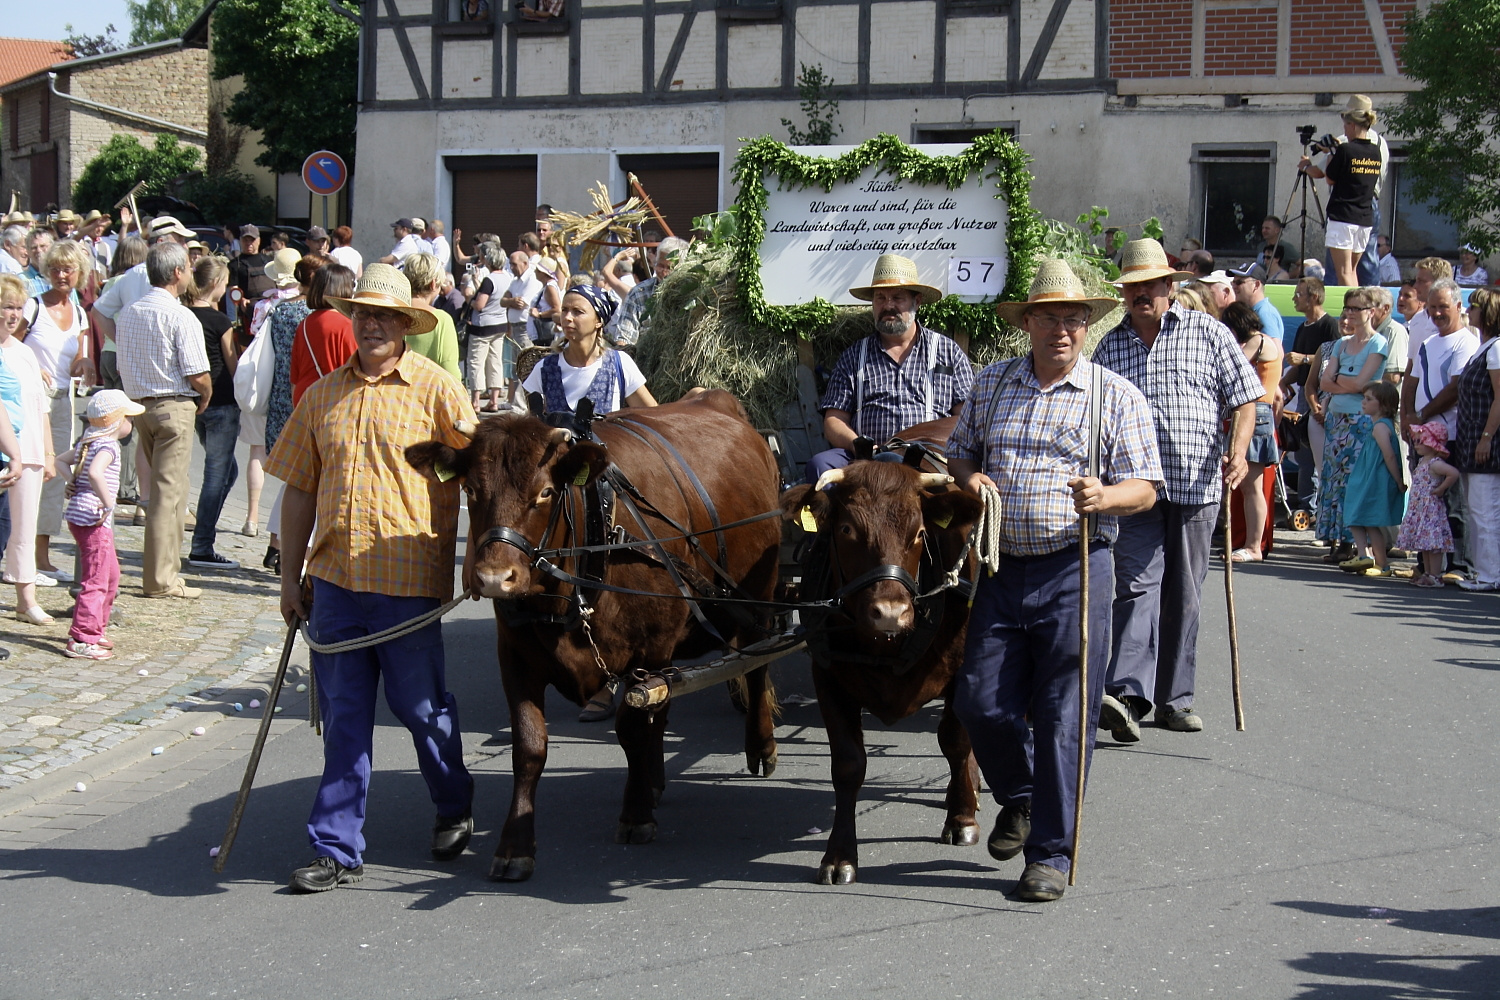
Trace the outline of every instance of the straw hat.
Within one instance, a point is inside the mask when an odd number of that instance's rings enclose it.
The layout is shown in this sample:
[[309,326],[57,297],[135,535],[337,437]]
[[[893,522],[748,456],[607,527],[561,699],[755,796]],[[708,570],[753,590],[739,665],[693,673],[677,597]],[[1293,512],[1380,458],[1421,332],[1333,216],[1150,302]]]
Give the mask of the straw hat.
[[850,288],[848,293],[855,298],[866,301],[872,301],[877,288],[905,289],[916,293],[923,304],[930,304],[942,298],[944,294],[939,288],[921,282],[916,263],[909,258],[895,254],[882,254],[877,259],[870,285]]
[[298,283],[294,274],[294,270],[302,255],[295,249],[288,247],[277,252],[271,261],[264,266],[264,274],[279,288],[289,287]]
[[1119,287],[1125,284],[1143,282],[1166,278],[1175,281],[1189,280],[1198,276],[1191,272],[1176,270],[1170,266],[1164,248],[1154,239],[1146,238],[1125,243],[1121,253],[1119,278],[1111,283]]
[[373,263],[366,266],[351,298],[328,297],[328,301],[343,314],[350,315],[355,305],[388,309],[403,313],[413,320],[407,334],[429,333],[437,326],[438,317],[432,310],[411,303],[411,287],[404,274],[391,265]]
[[558,271],[558,262],[551,257],[544,256],[539,258],[535,265],[535,269],[546,274],[550,277],[555,277]]
[[14,211],[4,215],[0,221],[0,225],[8,227],[12,225],[22,225],[29,224],[31,220],[28,213],[24,213],[20,211]]
[[1352,94],[1347,102],[1345,110],[1341,113],[1341,118],[1347,121],[1356,122],[1368,127],[1374,124],[1377,119],[1377,114],[1369,97],[1362,94]]
[[187,228],[177,218],[170,216],[157,216],[147,226],[147,239],[154,240],[169,235],[177,235],[192,238],[196,235],[192,230]]
[[1113,297],[1089,297],[1078,278],[1066,262],[1056,259],[1044,259],[1040,262],[1026,301],[1000,302],[995,308],[1000,317],[1012,325],[1019,327],[1026,311],[1032,306],[1046,304],[1084,305],[1090,308],[1089,324],[1096,322],[1122,303]]
[[64,222],[71,222],[76,224],[85,221],[78,214],[71,209],[66,208],[57,212],[53,217],[53,223]]

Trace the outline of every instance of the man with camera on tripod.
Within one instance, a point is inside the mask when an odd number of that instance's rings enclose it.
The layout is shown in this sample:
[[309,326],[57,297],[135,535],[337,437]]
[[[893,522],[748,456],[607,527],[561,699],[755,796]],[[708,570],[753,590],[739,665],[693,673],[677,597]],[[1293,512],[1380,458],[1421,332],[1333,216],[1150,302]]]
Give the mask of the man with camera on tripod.
[[[1358,287],[1357,264],[1366,251],[1375,224],[1374,203],[1386,162],[1381,144],[1369,137],[1376,118],[1370,97],[1357,94],[1351,96],[1342,115],[1345,138],[1341,141],[1326,135],[1311,146],[1299,161],[1299,171],[1313,178],[1327,178],[1331,188],[1328,204],[1325,241],[1336,276],[1336,283],[1346,287]],[[1329,153],[1323,168],[1312,165],[1312,153]]]

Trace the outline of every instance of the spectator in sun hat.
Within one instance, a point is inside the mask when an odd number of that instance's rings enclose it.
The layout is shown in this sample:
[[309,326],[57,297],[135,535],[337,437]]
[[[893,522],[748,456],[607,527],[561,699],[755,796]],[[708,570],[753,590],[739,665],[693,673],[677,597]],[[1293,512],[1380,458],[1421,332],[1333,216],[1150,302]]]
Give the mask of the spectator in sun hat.
[[60,466],[68,466],[66,520],[78,547],[81,587],[74,609],[65,654],[70,657],[100,660],[113,658],[113,643],[104,636],[118,590],[120,571],[113,531],[113,519],[121,464],[120,439],[131,432],[130,418],[143,414],[146,407],[130,400],[122,390],[104,389],[92,396],[86,412],[89,425],[74,448],[58,456]]
[[1459,248],[1459,266],[1454,270],[1453,280],[1461,286],[1482,287],[1489,284],[1489,273],[1479,262],[1479,254],[1477,248],[1467,244]]

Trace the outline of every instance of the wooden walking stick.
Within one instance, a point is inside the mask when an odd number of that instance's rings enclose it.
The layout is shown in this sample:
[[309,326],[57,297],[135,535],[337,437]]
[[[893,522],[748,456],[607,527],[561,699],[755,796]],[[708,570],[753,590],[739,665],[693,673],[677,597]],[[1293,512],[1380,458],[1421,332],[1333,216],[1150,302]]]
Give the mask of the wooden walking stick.
[[1068,882],[1069,886],[1076,885],[1086,772],[1088,741],[1090,737],[1088,693],[1089,618],[1090,598],[1089,533],[1090,522],[1087,515],[1080,515],[1080,576],[1079,673],[1080,695],[1079,720],[1079,745],[1071,858]]
[[[1236,608],[1234,596],[1232,574],[1233,557],[1232,536],[1232,511],[1230,505],[1232,493],[1226,481],[1223,497],[1223,509],[1225,513],[1224,545],[1225,569],[1225,583],[1231,667],[1232,695],[1237,731],[1245,731],[1245,719],[1241,693],[1241,677]],[[1248,533],[1248,517],[1245,527]]]
[[246,806],[282,687],[297,634],[299,622],[295,620],[288,627],[279,664],[265,702],[262,718],[230,820],[213,866],[214,873],[222,873],[235,840]]

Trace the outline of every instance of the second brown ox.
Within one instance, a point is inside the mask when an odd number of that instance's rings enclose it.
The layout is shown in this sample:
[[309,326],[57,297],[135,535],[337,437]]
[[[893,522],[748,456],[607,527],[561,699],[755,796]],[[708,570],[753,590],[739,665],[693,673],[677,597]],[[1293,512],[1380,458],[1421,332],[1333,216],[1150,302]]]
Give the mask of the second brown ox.
[[[863,708],[888,725],[909,716],[937,697],[945,699],[937,739],[951,769],[941,841],[969,847],[980,840],[976,816],[979,776],[967,735],[950,705],[954,676],[962,661],[968,609],[967,591],[956,586],[926,599],[936,605],[919,610],[915,594],[963,557],[968,533],[982,511],[979,500],[944,485],[948,477],[889,462],[860,461],[824,474],[825,491],[802,484],[785,492],[781,504],[789,517],[800,518],[804,508],[815,521],[830,569],[824,588],[835,596],[844,591],[838,611],[820,626],[833,629],[837,639],[821,644],[810,634],[815,688],[829,740],[836,799],[835,819],[817,877],[821,884],[847,884],[857,879],[856,803],[865,776],[866,754],[861,718]],[[900,437],[940,445],[951,428],[951,417],[945,427],[918,426],[937,431],[941,441],[914,428]],[[928,635],[914,641],[912,633],[921,626],[925,618]]]

